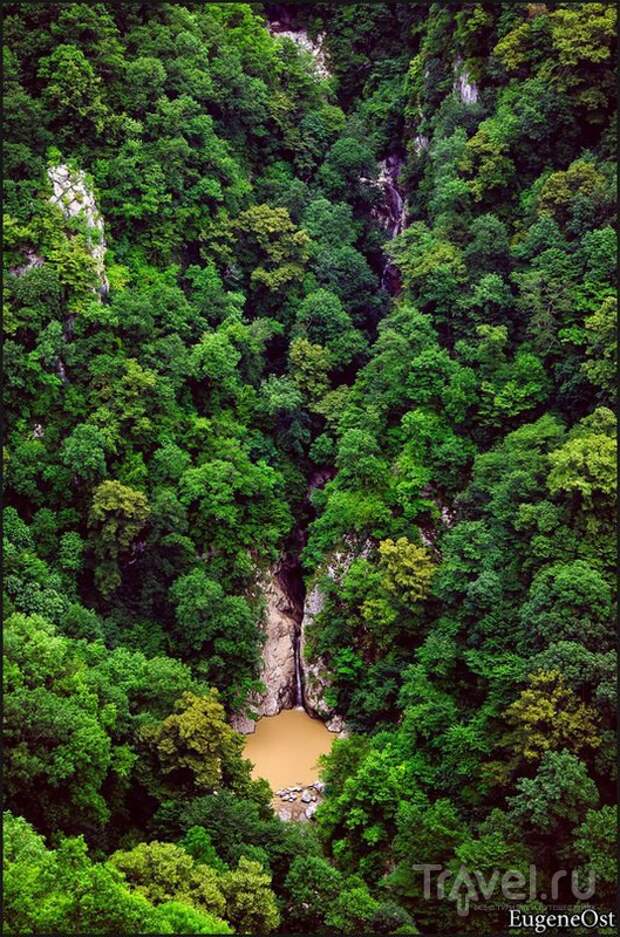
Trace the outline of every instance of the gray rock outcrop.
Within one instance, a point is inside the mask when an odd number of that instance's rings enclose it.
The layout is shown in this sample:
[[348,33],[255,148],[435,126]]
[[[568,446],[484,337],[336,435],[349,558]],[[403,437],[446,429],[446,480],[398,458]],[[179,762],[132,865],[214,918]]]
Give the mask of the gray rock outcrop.
[[327,63],[324,47],[324,35],[320,33],[314,41],[310,38],[305,30],[301,29],[290,29],[278,21],[270,21],[269,28],[271,33],[277,38],[286,38],[292,41],[303,51],[309,54],[312,58],[314,65],[314,71],[318,78],[325,79],[330,77],[330,72]]
[[43,258],[32,249],[28,248],[25,252],[26,263],[10,268],[10,273],[15,276],[19,277],[33,269],[42,266],[44,262]]
[[477,84],[471,80],[469,76],[463,67],[463,63],[461,59],[457,59],[454,65],[455,78],[454,85],[454,90],[459,96],[462,103],[467,104],[473,104],[477,103],[479,95],[479,90]]
[[327,720],[334,714],[326,705],[324,701],[324,695],[329,683],[325,662],[320,657],[310,658],[308,651],[307,629],[322,610],[325,603],[325,596],[318,585],[314,585],[306,597],[302,622],[300,648],[304,687],[304,701],[306,709],[319,718]]
[[59,207],[67,219],[82,216],[86,224],[88,247],[94,261],[100,284],[99,292],[105,294],[109,288],[105,267],[106,244],[104,234],[104,221],[97,207],[93,192],[88,186],[84,171],[73,169],[64,163],[48,167],[48,176],[54,190],[50,201]]
[[[265,642],[263,646],[260,679],[266,688],[265,693],[250,700],[249,707],[258,717],[275,715],[284,709],[292,708],[295,704],[296,689],[295,656],[295,638],[298,627],[295,610],[291,601],[284,590],[276,566],[268,574],[262,584],[262,591],[266,599],[266,605],[263,623],[265,634]],[[244,734],[252,733],[255,729],[255,721],[243,715],[237,715],[232,718],[232,723],[236,729]]]
[[[325,701],[326,691],[331,687],[326,662],[319,656],[312,655],[310,651],[308,635],[316,618],[323,610],[325,603],[325,597],[318,577],[306,597],[301,625],[300,651],[304,688],[304,702],[306,710],[324,721],[330,731],[343,735],[347,733],[345,722]],[[326,576],[334,582],[340,582],[353,561],[357,557],[367,555],[370,549],[370,543],[356,544],[352,538],[343,551],[333,553],[323,570],[321,576]]]

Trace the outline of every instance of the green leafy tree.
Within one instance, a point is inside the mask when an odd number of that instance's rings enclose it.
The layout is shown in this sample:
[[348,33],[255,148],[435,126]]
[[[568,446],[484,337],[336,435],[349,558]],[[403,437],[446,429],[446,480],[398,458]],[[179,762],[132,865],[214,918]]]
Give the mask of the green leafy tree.
[[218,874],[207,865],[199,864],[179,845],[153,841],[140,844],[130,851],[113,853],[109,861],[112,866],[122,872],[127,883],[133,892],[142,895],[155,906],[172,900],[181,902],[202,911],[206,911],[220,918],[224,916],[225,902],[219,886]]
[[225,721],[225,712],[214,690],[207,696],[198,696],[190,692],[186,693],[177,701],[174,712],[159,724],[145,727],[141,735],[155,751],[163,774],[177,776],[179,784],[185,782],[198,791],[219,789],[225,780],[241,772],[244,767],[241,757],[242,739]]
[[517,753],[528,761],[537,761],[546,750],[564,749],[577,754],[585,747],[596,748],[600,743],[600,736],[596,734],[597,720],[595,712],[581,701],[571,689],[566,687],[560,673],[542,671],[530,677],[530,685],[508,709],[506,713],[507,720],[513,727],[513,743]]
[[225,873],[221,878],[221,885],[226,901],[226,916],[234,927],[241,932],[251,932],[261,934],[267,934],[276,929],[281,920],[274,894],[270,887],[271,877],[258,863],[241,856],[236,869]]
[[107,596],[121,583],[120,559],[128,550],[145,525],[149,515],[148,501],[144,494],[117,481],[104,481],[97,488],[94,493],[89,515],[89,523],[95,538],[94,549],[99,562],[96,572],[97,582],[102,593]]
[[341,873],[322,858],[310,856],[295,859],[285,881],[285,888],[289,896],[289,904],[287,910],[287,919],[292,926],[312,931],[322,926],[329,909],[340,893],[343,885]]
[[56,850],[47,850],[42,839],[23,818],[5,814],[5,920],[9,933],[38,932],[61,930],[67,933],[82,933],[86,929],[95,933],[118,932],[173,933],[171,925],[143,896],[129,892],[121,874],[108,865],[95,863],[89,858],[85,842],[80,838],[63,840]]
[[558,834],[562,824],[575,823],[585,818],[586,812],[597,807],[598,797],[596,786],[588,774],[585,764],[568,751],[544,753],[536,774],[533,778],[522,777],[516,784],[517,793],[508,800],[510,818],[526,829]]

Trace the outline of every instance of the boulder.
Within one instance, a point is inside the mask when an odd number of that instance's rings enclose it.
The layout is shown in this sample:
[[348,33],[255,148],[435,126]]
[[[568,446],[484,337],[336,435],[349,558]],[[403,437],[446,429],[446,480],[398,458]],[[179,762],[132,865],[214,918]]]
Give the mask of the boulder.
[[348,733],[344,719],[340,715],[335,715],[333,716],[325,723],[328,730],[341,736],[346,737]]

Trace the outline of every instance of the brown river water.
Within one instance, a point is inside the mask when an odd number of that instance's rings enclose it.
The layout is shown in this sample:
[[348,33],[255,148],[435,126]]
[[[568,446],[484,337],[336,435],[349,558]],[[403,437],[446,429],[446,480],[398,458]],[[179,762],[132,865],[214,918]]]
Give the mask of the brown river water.
[[310,716],[301,707],[282,711],[274,716],[261,718],[257,723],[255,733],[246,736],[244,755],[253,762],[252,777],[266,779],[274,792],[285,787],[311,784],[319,778],[318,759],[320,755],[328,753],[336,736],[327,730],[323,722]]

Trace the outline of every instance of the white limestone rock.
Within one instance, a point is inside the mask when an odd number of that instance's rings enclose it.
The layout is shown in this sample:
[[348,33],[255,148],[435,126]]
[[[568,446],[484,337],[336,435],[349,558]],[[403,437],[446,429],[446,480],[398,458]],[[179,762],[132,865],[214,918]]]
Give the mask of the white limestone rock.
[[50,201],[59,207],[66,218],[73,218],[82,215],[86,223],[90,253],[94,260],[100,282],[100,292],[104,294],[108,292],[109,286],[105,270],[105,260],[106,248],[103,219],[97,207],[94,195],[86,181],[85,173],[81,170],[74,170],[64,163],[48,167],[48,176],[54,190]]
[[[262,584],[262,591],[266,598],[266,607],[263,623],[266,638],[262,651],[262,664],[259,678],[266,688],[265,693],[249,700],[249,706],[258,717],[275,715],[284,709],[292,708],[295,704],[295,650],[294,643],[297,626],[293,608],[279,581],[277,566],[268,573]],[[255,732],[256,722],[244,715],[239,714],[232,717],[231,722],[235,729],[245,735]]]
[[35,268],[42,266],[44,262],[43,258],[30,248],[25,251],[26,262],[22,265],[10,268],[10,273],[17,277],[23,276],[26,273]]
[[414,139],[413,144],[414,152],[418,155],[428,150],[430,142],[428,136],[421,134],[417,134]]
[[286,29],[277,21],[272,21],[269,27],[271,34],[276,38],[285,38],[290,40],[296,44],[301,50],[309,54],[313,58],[315,72],[318,78],[322,79],[326,79],[330,77],[330,72],[327,63],[324,47],[324,43],[325,37],[322,33],[317,36],[316,40],[311,40],[306,31],[302,29],[298,30]]
[[348,737],[348,730],[345,722],[341,715],[336,714],[329,719],[325,724],[327,729],[331,732],[336,734],[340,737],[344,738]]
[[[305,709],[325,722],[328,730],[340,733],[345,731],[343,720],[325,703],[325,694],[330,685],[326,664],[321,658],[311,658],[307,652],[308,644],[308,630],[323,608],[326,601],[318,580],[309,591],[306,598],[301,626],[300,649],[301,664],[303,675]],[[333,553],[323,571],[333,581],[339,582],[347,571],[354,559],[361,556],[366,556],[370,550],[370,542],[359,544],[350,537],[343,551]]]
[[477,103],[479,95],[479,89],[475,82],[471,81],[469,76],[463,67],[462,59],[458,58],[454,64],[455,81],[454,82],[454,90],[459,96],[463,104],[473,104]]

